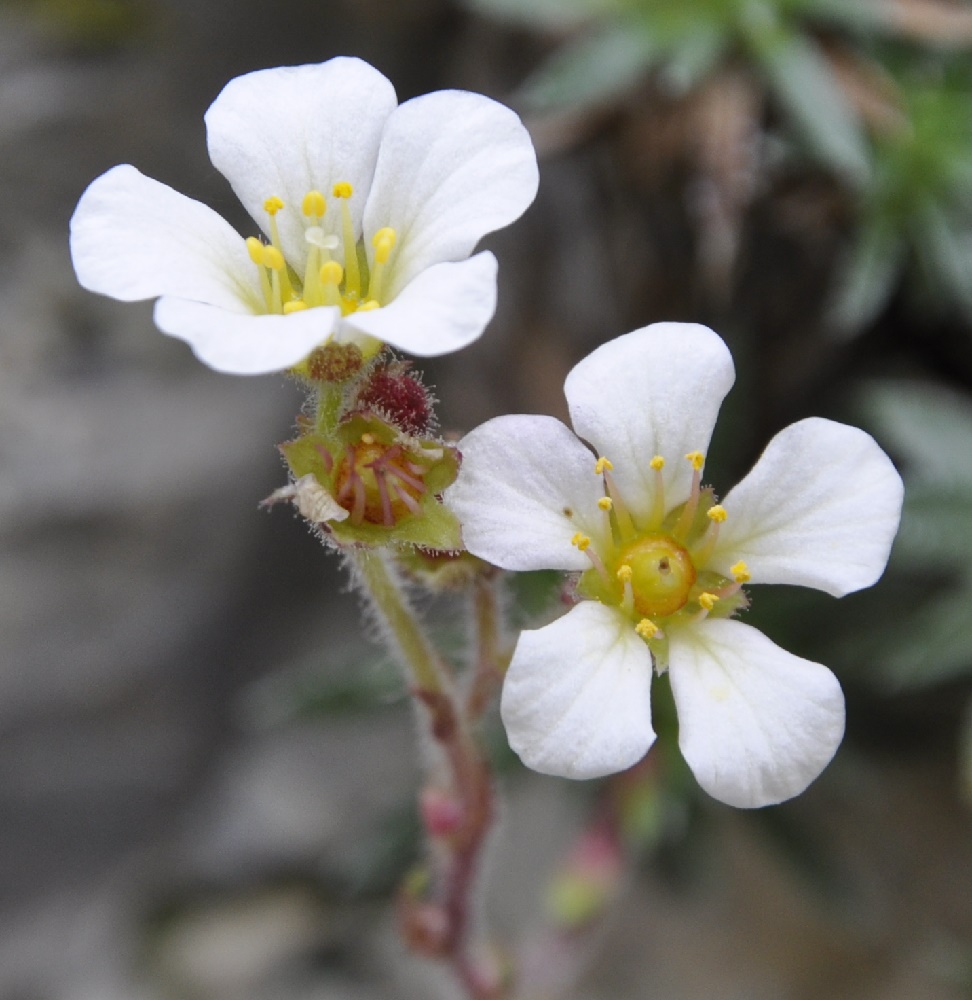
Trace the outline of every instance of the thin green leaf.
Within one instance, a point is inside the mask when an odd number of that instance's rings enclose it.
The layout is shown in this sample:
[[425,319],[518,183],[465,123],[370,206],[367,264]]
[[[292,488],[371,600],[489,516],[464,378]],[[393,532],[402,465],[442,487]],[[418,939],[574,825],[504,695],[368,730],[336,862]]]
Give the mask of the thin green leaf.
[[628,23],[611,23],[596,31],[585,34],[556,52],[523,83],[516,97],[526,108],[536,112],[582,109],[611,102],[627,92],[650,67],[658,54],[654,44],[639,26]]
[[810,38],[791,31],[780,24],[761,20],[746,25],[751,51],[766,75],[774,95],[804,138],[813,154],[822,162],[858,186],[864,186],[871,175],[870,157],[860,121],[848,103],[821,50]]
[[862,404],[879,437],[905,464],[909,489],[916,478],[940,488],[965,485],[972,492],[972,402],[942,386],[931,383],[909,382],[888,380],[869,384],[862,394]]
[[946,591],[938,598],[913,611],[908,617],[906,627],[896,628],[889,632],[872,664],[875,673],[882,677],[889,688],[897,690],[922,688],[972,675],[972,600],[972,581],[966,580]]
[[534,28],[555,31],[565,31],[578,26],[585,22],[607,14],[619,12],[623,5],[617,0],[461,0],[462,4],[477,13],[509,23]]
[[848,339],[855,336],[877,317],[891,296],[901,272],[905,253],[904,244],[896,231],[881,219],[863,225],[849,251],[839,266],[839,276],[830,311],[830,322],[838,335]]

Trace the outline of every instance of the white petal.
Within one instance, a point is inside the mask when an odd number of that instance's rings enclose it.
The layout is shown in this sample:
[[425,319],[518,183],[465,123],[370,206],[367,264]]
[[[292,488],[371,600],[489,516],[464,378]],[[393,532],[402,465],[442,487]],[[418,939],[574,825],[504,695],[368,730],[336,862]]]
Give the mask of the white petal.
[[719,409],[734,380],[733,361],[722,339],[701,324],[655,323],[606,343],[574,367],[564,384],[575,431],[613,464],[613,476],[625,501],[637,513],[646,513],[651,507],[656,478],[648,463],[656,454],[666,459],[663,471],[666,510],[688,499],[693,469],[683,456],[692,451],[706,451]]
[[844,732],[844,699],[836,678],[826,667],[785,652],[757,630],[738,621],[708,619],[696,625],[670,632],[669,672],[678,714],[680,750],[702,788],[715,798],[735,807],[749,808],[775,804],[801,793],[821,772],[835,754]]
[[597,777],[626,769],[642,758],[655,739],[650,716],[651,655],[645,643],[639,638],[630,622],[615,610],[587,600],[561,618],[540,630],[522,632],[502,688],[501,713],[511,746],[527,766],[542,773],[577,779]]
[[286,207],[276,215],[286,256],[295,265],[305,259],[303,199],[310,190],[321,190],[328,203],[323,225],[326,232],[340,232],[341,208],[331,194],[335,182],[350,182],[355,192],[349,204],[357,233],[374,171],[382,129],[398,103],[393,86],[382,74],[360,59],[340,57],[318,64],[254,71],[229,82],[205,115],[210,156],[259,226],[266,231],[267,217],[262,205],[272,195],[282,199]]
[[594,455],[560,421],[548,416],[508,415],[489,420],[462,439],[459,444],[462,461],[456,482],[445,492],[445,500],[461,521],[465,545],[472,553],[502,568],[519,571],[541,569],[582,570],[591,568],[590,559],[570,543],[578,529],[594,538],[595,548],[608,530],[607,517],[595,506],[603,493],[594,470]]
[[417,356],[436,356],[458,350],[477,340],[495,312],[497,288],[497,262],[492,253],[483,252],[467,260],[434,265],[417,275],[390,304],[380,309],[360,311],[346,317],[345,324]]
[[774,437],[752,470],[723,500],[729,519],[721,526],[718,544],[709,566],[725,574],[737,560],[745,560],[754,583],[785,583],[817,588],[838,597],[873,584],[884,570],[899,521],[903,492],[902,481],[888,457],[868,434],[856,428],[820,418],[810,418],[794,423]]
[[466,259],[484,235],[509,224],[521,215],[535,197],[538,181],[537,161],[530,137],[515,112],[481,95],[458,91],[439,91],[406,102],[391,115],[384,132],[372,189],[364,217],[367,251],[373,254],[370,238],[380,227],[394,227],[398,239],[391,259],[390,294],[394,295],[424,269],[441,261]]
[[131,165],[119,165],[95,180],[82,195],[71,221],[71,255],[81,286],[126,302],[173,295],[235,310],[255,310],[261,301],[257,271],[250,260],[243,238],[213,210],[142,174]]
[[154,318],[159,329],[188,343],[201,361],[215,370],[231,374],[250,375],[281,371],[301,361],[314,347],[328,340],[339,318],[339,309],[322,307],[284,315],[250,315],[231,312],[206,305],[166,296],[156,303]]

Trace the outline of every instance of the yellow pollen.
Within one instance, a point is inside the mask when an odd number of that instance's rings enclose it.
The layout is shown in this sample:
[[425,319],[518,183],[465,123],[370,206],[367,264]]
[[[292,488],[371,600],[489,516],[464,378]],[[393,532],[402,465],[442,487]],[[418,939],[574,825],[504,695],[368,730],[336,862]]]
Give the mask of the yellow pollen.
[[713,505],[707,512],[708,518],[714,522],[720,524],[725,522],[728,516],[725,508],[720,505]]
[[376,262],[380,264],[386,263],[391,252],[395,245],[397,239],[397,235],[394,229],[386,227],[377,231],[373,238],[373,245],[376,251],[375,258]]
[[304,215],[319,218],[325,214],[326,208],[326,202],[323,194],[317,190],[312,190],[306,194],[303,200],[302,209]]
[[616,570],[616,578],[623,584],[629,583],[631,581],[633,574],[632,568],[628,564],[623,564]]
[[357,311],[371,311],[380,308],[380,303],[374,299],[368,299],[360,304]]
[[284,202],[277,196],[272,196],[265,201],[263,206],[265,211],[272,216],[284,208]]
[[250,236],[245,242],[251,261],[255,264],[262,266],[264,262],[264,244],[258,238]]
[[309,308],[307,303],[301,299],[296,299],[283,304],[283,313],[286,314],[305,310]]
[[353,193],[353,188],[351,184],[347,182],[337,182],[333,188],[333,196],[340,199],[347,199],[351,197]]
[[719,600],[718,596],[710,592],[702,592],[698,598],[698,602],[701,608],[708,612],[712,610],[718,602]]
[[649,464],[650,468],[656,471],[661,471],[665,465],[665,461],[663,457],[659,455],[656,455],[650,460]]
[[344,268],[335,260],[329,260],[321,269],[321,283],[327,285],[340,285],[344,277]]
[[611,461],[605,457],[600,457],[595,464],[595,474],[599,475],[603,475],[604,471],[613,471],[613,465]]
[[580,532],[574,534],[571,540],[571,544],[575,546],[582,552],[589,548],[591,541],[589,537]]
[[361,442],[366,445],[371,445],[375,443],[374,435],[366,432],[362,434],[361,438]]
[[329,261],[320,268],[320,278],[322,283],[332,285],[339,285],[344,277],[344,270],[341,264],[336,261]]
[[281,252],[275,247],[271,245],[265,245],[263,249],[263,264],[270,269],[276,271],[281,271],[285,266],[284,258]]
[[730,567],[730,572],[737,583],[746,583],[752,578],[747,565],[743,560]]
[[605,496],[598,500],[597,504],[599,508],[603,511],[611,511],[613,504],[612,498]]
[[652,638],[659,632],[659,628],[654,622],[647,618],[642,618],[635,627],[636,633],[643,639],[648,640]]
[[705,457],[701,451],[693,451],[685,455],[686,460],[688,460],[696,471],[700,471],[704,465]]

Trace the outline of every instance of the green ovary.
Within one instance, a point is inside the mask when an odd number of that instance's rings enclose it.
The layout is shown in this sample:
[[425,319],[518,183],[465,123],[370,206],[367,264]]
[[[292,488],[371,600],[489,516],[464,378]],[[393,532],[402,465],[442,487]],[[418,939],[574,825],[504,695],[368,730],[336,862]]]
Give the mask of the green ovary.
[[650,618],[664,618],[680,610],[688,601],[697,577],[696,569],[688,551],[667,535],[650,534],[641,537],[623,548],[618,555],[617,565],[628,565],[631,570],[630,580],[635,607],[640,614]]

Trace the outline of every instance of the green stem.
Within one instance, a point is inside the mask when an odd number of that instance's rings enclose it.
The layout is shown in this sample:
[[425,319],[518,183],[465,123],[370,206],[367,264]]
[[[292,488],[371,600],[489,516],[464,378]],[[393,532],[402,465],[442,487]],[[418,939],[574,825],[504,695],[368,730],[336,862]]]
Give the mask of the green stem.
[[415,689],[425,694],[438,695],[449,689],[446,671],[415,615],[384,552],[365,549],[353,549],[349,555],[354,568],[382,622],[388,636],[409,672]]

